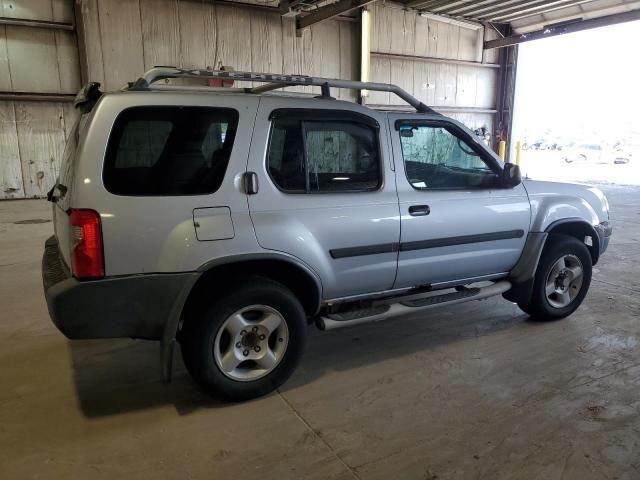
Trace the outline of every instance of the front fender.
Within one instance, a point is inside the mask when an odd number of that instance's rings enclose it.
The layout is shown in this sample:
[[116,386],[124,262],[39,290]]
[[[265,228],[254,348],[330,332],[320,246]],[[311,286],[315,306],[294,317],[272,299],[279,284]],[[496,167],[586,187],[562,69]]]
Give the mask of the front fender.
[[530,230],[533,232],[545,232],[550,231],[552,226],[556,225],[560,222],[573,221],[581,221],[589,224],[592,228],[596,225],[600,223],[598,215],[594,209],[586,199],[580,197],[565,195],[554,195],[542,197],[530,197],[532,210],[532,222]]

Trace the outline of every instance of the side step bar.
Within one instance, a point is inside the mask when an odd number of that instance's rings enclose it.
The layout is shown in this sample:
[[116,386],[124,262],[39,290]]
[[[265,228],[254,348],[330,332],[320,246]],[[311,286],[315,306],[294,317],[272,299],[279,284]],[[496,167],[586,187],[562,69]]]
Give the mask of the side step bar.
[[348,312],[327,315],[319,317],[316,322],[317,326],[322,330],[330,330],[355,325],[379,321],[401,315],[443,306],[452,305],[473,300],[479,300],[502,294],[511,288],[511,281],[499,281],[487,286],[469,288],[448,293],[432,292],[415,297],[408,301],[404,298],[397,303]]

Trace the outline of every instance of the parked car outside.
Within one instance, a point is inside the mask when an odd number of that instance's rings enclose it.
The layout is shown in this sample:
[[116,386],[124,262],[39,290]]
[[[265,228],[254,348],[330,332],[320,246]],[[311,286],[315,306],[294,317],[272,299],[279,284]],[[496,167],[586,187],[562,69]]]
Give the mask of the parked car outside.
[[581,144],[573,147],[566,148],[563,157],[566,163],[579,163],[602,164],[625,164],[629,163],[631,157],[631,153],[621,148],[610,148],[597,144]]

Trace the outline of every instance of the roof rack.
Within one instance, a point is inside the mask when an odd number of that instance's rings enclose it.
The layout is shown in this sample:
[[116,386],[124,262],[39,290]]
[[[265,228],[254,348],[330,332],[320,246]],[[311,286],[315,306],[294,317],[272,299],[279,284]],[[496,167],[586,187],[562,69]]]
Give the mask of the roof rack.
[[413,107],[420,113],[431,113],[436,114],[438,113],[398,86],[390,84],[334,79],[297,75],[234,71],[217,71],[205,69],[182,69],[175,67],[158,66],[149,70],[141,77],[129,86],[129,90],[146,90],[156,81],[171,78],[185,78],[220,79],[259,82],[264,82],[264,85],[253,87],[243,88],[245,93],[259,94],[288,86],[320,86],[322,90],[322,98],[330,98],[329,87],[362,90],[383,91],[393,93]]

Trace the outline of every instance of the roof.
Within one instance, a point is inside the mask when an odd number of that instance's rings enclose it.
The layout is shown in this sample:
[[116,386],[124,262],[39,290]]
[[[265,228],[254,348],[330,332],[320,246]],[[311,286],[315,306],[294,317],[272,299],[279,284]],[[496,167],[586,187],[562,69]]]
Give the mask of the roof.
[[632,0],[485,0],[474,1],[461,0],[400,0],[405,5],[423,12],[449,16],[473,21],[486,22],[497,24],[508,24],[517,35],[542,29],[548,26],[569,21],[594,19],[640,9],[640,1]]

